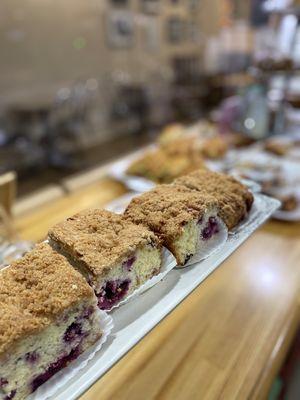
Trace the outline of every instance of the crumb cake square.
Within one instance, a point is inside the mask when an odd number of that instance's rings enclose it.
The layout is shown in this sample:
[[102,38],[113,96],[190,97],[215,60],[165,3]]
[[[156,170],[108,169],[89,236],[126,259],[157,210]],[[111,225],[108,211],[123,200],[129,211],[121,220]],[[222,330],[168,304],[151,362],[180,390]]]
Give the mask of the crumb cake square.
[[199,247],[208,241],[213,239],[223,230],[223,224],[218,217],[218,211],[217,204],[213,197],[209,195],[202,195],[194,191],[183,187],[172,185],[160,185],[155,188],[133,199],[125,211],[125,218],[135,223],[146,226],[157,234],[164,244],[174,255],[179,265],[184,265],[195,255]]
[[232,177],[227,175],[206,170],[198,170],[175,180],[174,184],[184,187],[197,192],[203,195],[209,195],[213,196],[218,205],[218,214],[230,230],[236,226],[246,217],[252,206],[253,202],[253,196],[246,186]]
[[86,278],[94,290],[98,299],[98,305],[100,309],[109,310],[137,288],[143,284],[149,279],[160,272],[162,261],[162,247],[157,237],[145,227],[134,225],[120,215],[104,210],[95,209],[82,212],[53,227],[49,232],[50,244],[70,261]]
[[0,399],[5,400],[20,400],[25,398],[56,373],[76,358],[93,344],[101,337],[101,331],[97,306],[97,301],[92,290],[81,275],[70,266],[66,259],[52,250],[48,244],[41,244],[7,268],[0,272]]

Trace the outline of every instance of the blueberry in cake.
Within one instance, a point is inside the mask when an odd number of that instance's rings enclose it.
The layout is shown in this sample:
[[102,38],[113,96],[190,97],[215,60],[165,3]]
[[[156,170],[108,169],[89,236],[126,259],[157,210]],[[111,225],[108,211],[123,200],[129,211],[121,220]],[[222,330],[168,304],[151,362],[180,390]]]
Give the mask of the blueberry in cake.
[[206,170],[198,170],[175,180],[173,184],[184,187],[203,195],[212,195],[218,205],[218,214],[230,230],[236,226],[248,215],[253,203],[253,196],[246,186],[232,177],[227,175]]
[[158,235],[164,245],[175,255],[178,265],[184,265],[210,240],[215,240],[218,235],[223,233],[224,225],[218,217],[218,211],[217,204],[213,197],[207,194],[203,195],[189,189],[180,186],[172,185],[160,185],[155,188],[133,199],[128,206],[124,215],[129,221],[146,226]]
[[53,227],[49,232],[50,244],[70,261],[86,278],[95,291],[98,298],[98,305],[100,309],[109,310],[137,288],[143,284],[149,279],[160,272],[162,260],[162,247],[157,237],[145,227],[135,225],[126,220],[120,215],[104,210],[95,209],[82,212]]
[[57,372],[74,360],[102,336],[97,305],[97,300],[92,290],[81,275],[71,267],[65,258],[53,251],[49,245],[41,244],[9,267],[1,271],[0,276],[0,396],[1,400],[19,400],[24,399]]

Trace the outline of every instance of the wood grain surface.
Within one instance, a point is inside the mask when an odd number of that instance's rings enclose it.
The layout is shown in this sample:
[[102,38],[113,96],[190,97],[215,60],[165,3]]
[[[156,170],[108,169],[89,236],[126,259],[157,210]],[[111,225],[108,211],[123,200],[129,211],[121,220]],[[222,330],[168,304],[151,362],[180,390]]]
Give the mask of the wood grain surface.
[[[83,395],[79,400],[142,400],[155,399],[160,400],[243,399],[264,399],[289,347],[299,323],[300,251],[300,224],[271,221],[261,228],[209,277],[185,300],[104,376]],[[40,240],[44,238],[49,227],[63,218],[84,208],[100,206],[125,192],[124,188],[118,183],[106,179],[36,210],[18,219],[16,224],[21,237],[30,240]]]
[[96,208],[102,206],[125,193],[127,192],[124,186],[117,182],[108,179],[104,179],[100,182],[94,183],[80,190],[67,194],[63,197],[54,201],[49,204],[48,203],[16,219],[15,224],[21,238],[27,240],[38,241],[42,240],[46,237],[48,229],[55,224],[72,215],[82,210],[89,208]]

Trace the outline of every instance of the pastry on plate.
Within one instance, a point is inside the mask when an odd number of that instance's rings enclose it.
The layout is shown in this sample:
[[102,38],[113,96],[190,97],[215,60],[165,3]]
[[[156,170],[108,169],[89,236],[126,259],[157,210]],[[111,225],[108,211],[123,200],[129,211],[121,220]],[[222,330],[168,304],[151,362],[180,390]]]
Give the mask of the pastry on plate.
[[294,67],[294,62],[292,58],[288,57],[275,57],[267,55],[263,57],[256,61],[255,65],[257,68],[267,72],[274,71],[291,71]]
[[262,192],[267,195],[274,197],[281,201],[281,205],[280,210],[283,211],[290,212],[294,211],[298,208],[300,204],[299,201],[299,197],[293,187],[280,186],[280,184],[276,185],[275,184],[272,186],[268,186],[264,185],[262,188]]
[[12,263],[10,267],[3,269],[0,274],[0,398],[6,400],[19,400],[24,399],[57,372],[66,366],[97,341],[102,336],[96,298],[93,291],[82,276],[67,261],[64,257],[54,252],[48,244],[40,244],[21,259]]
[[197,135],[197,137],[201,138],[205,138],[214,137],[218,135],[219,130],[217,124],[214,123],[208,120],[203,119],[198,122],[192,126],[188,128],[188,132],[191,132]]
[[182,150],[181,152],[177,147],[178,151],[167,151],[160,149],[149,151],[140,158],[134,161],[128,168],[126,174],[141,177],[148,179],[157,183],[171,183],[176,178],[183,175],[200,168],[206,168],[203,159],[200,154],[193,152],[191,154]]
[[227,133],[226,138],[228,143],[230,147],[238,148],[247,147],[255,143],[255,139],[245,134],[238,132],[232,132],[228,134]]
[[164,244],[174,255],[179,265],[185,265],[197,252],[205,244],[223,232],[224,226],[222,222],[218,217],[218,211],[217,204],[213,197],[209,195],[196,192],[181,186],[171,185],[158,185],[157,187],[133,199],[128,206],[124,215],[129,221],[146,226],[158,235]]
[[296,195],[290,194],[291,195],[281,196],[277,196],[277,197],[281,202],[281,210],[284,211],[290,212],[295,210],[297,209],[299,205],[299,201]]
[[175,123],[167,125],[164,129],[163,129],[158,137],[158,143],[162,145],[173,141],[183,137],[185,136],[185,126],[179,123]]
[[196,159],[204,157],[202,158],[216,159],[224,157],[228,149],[227,143],[225,141],[222,137],[218,135],[219,136],[204,138],[198,138],[194,136],[190,136],[175,140],[166,144],[161,146],[164,150],[164,151],[170,155],[185,155],[190,158]]
[[95,209],[81,212],[54,226],[49,232],[49,240],[53,248],[68,258],[72,265],[82,273],[93,288],[98,299],[98,305],[100,309],[109,310],[123,299],[148,280],[160,272],[162,261],[162,247],[157,237],[145,227],[134,225],[120,215],[105,210]]
[[291,144],[278,141],[274,140],[267,140],[264,145],[264,149],[268,152],[278,156],[283,156],[287,154],[291,147]]
[[179,123],[175,123],[168,125],[163,129],[158,137],[157,142],[160,146],[164,146],[177,140],[188,138],[199,138],[197,139],[206,138],[212,138],[218,135],[218,130],[217,125],[209,121],[204,119],[190,126],[185,126]]
[[228,146],[225,140],[219,135],[212,138],[207,139],[203,141],[202,148],[201,152],[204,158],[215,159],[223,158],[227,152],[228,148]]
[[218,207],[218,214],[227,226],[230,231],[241,222],[248,214],[252,206],[253,200],[253,196],[247,187],[232,177],[227,175],[210,171],[198,170],[174,181],[174,184],[184,187],[197,192],[202,195],[211,195],[215,200]]
[[185,156],[191,156],[195,158],[201,156],[201,149],[200,142],[194,137],[189,137],[185,136],[185,137],[177,139],[167,143],[160,146],[160,149],[164,151],[167,155],[172,156],[184,155]]

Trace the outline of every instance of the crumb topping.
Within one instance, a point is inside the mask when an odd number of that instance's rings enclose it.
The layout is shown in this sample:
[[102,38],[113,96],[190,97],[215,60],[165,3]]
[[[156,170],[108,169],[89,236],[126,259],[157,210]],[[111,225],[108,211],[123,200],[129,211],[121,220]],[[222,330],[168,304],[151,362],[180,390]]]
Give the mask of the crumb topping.
[[200,168],[206,168],[203,159],[198,151],[189,152],[190,144],[186,143],[183,147],[171,144],[169,150],[162,149],[158,149],[147,153],[132,163],[126,171],[127,174],[146,178],[158,183],[171,183],[176,178]]
[[199,170],[173,181],[175,185],[179,185],[201,193],[213,196],[218,203],[219,215],[230,229],[237,225],[246,215],[251,208],[253,201],[253,196],[246,186],[241,183],[231,176],[210,171],[205,171]]
[[228,149],[228,145],[222,136],[216,134],[211,137],[204,137],[199,135],[191,134],[187,134],[183,137],[177,138],[172,141],[167,142],[160,145],[160,146],[169,156],[176,155],[184,155],[190,158],[192,157],[194,160],[201,159],[201,157],[215,159],[223,157],[226,153]]
[[35,331],[40,330],[49,325],[65,310],[75,305],[84,299],[94,299],[93,291],[82,276],[70,266],[64,257],[54,252],[48,244],[44,243],[39,245],[19,260],[15,261],[11,265],[0,272],[0,354],[6,351],[16,340],[25,336]]
[[95,209],[81,212],[54,226],[49,232],[49,237],[64,248],[72,258],[79,259],[92,274],[97,275],[121,262],[140,246],[151,244],[160,247],[160,243],[158,239],[154,234],[144,227],[133,224],[123,218],[123,216],[105,210]]
[[201,219],[205,212],[214,208],[217,205],[212,196],[206,194],[202,195],[187,188],[173,185],[160,185],[155,188],[133,199],[125,211],[125,217],[133,222],[147,226],[161,237],[165,241],[175,238],[182,232],[182,227],[192,219],[196,218]]

